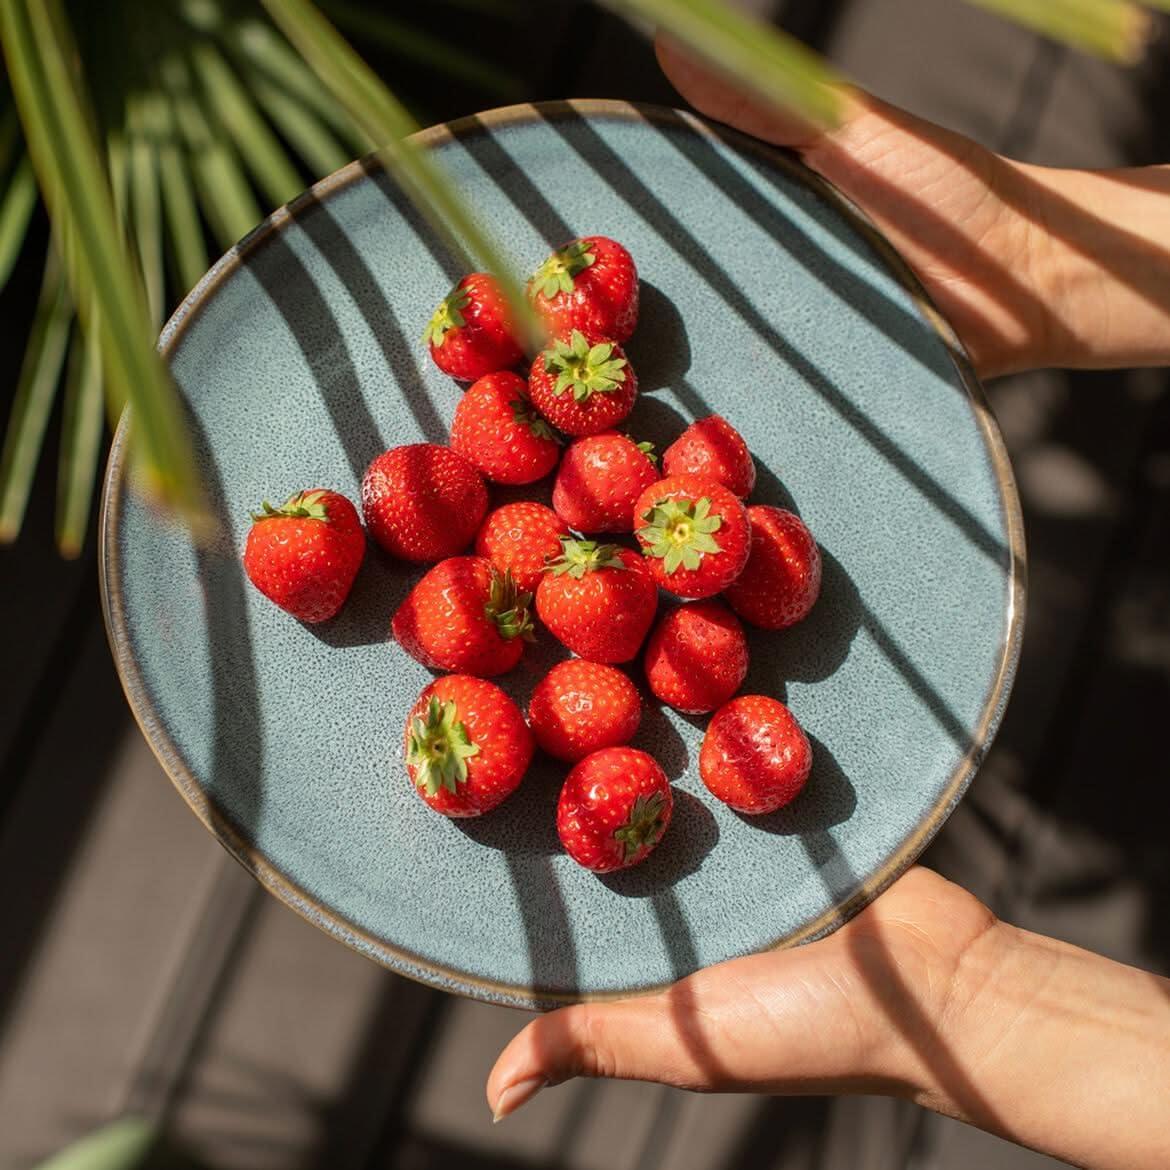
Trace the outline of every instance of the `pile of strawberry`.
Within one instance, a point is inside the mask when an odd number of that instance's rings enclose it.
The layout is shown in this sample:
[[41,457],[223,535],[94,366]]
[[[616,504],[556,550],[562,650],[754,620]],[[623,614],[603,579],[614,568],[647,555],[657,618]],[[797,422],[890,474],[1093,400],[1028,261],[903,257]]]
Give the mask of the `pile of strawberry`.
[[[572,242],[549,257],[528,283],[528,296],[551,339],[523,377],[513,370],[524,358],[506,302],[492,276],[464,277],[437,309],[425,333],[434,362],[451,376],[470,383],[454,414],[449,446],[421,443],[392,448],[371,462],[361,486],[367,532],[391,557],[431,565],[393,615],[391,631],[405,652],[441,675],[420,693],[405,726],[405,768],[425,803],[440,813],[459,818],[489,812],[518,788],[536,747],[571,765],[557,808],[557,830],[567,852],[587,869],[603,872],[638,864],[659,843],[671,820],[672,789],[661,767],[648,753],[628,747],[643,714],[639,691],[618,665],[642,656],[648,688],[658,700],[686,714],[712,713],[699,754],[700,776],[713,795],[744,814],[766,814],[792,801],[807,780],[812,759],[808,740],[785,704],[763,694],[734,697],[748,672],[749,650],[741,620],[774,631],[805,618],[820,592],[821,564],[817,545],[800,518],[781,508],[743,503],[754,487],[756,470],[744,439],[720,416],[694,422],[663,452],[661,473],[650,447],[614,430],[631,412],[638,392],[635,372],[622,348],[638,322],[638,276],[629,251],[611,239],[592,235]],[[243,558],[248,575],[261,592],[304,622],[326,621],[342,607],[362,562],[366,540],[354,505],[336,492],[314,488],[255,515]],[[532,610],[543,626],[576,656],[553,667],[531,692],[527,715],[489,678],[513,669],[536,636]],[[526,486],[555,471],[551,509],[533,500],[490,509],[486,482]],[[659,614],[660,590],[683,601]]]

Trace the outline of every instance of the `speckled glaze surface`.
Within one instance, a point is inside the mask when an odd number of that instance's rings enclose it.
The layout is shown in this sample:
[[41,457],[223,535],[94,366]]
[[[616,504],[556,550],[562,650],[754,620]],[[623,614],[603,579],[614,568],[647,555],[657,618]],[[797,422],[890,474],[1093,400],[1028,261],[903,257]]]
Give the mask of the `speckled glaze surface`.
[[[629,430],[666,444],[693,418],[722,412],[744,433],[760,468],[754,500],[795,508],[819,539],[825,558],[823,596],[805,624],[777,635],[752,630],[748,689],[784,697],[810,734],[815,762],[807,789],[789,809],[762,819],[742,818],[709,797],[696,772],[703,722],[649,705],[635,744],[658,757],[676,788],[675,820],[663,845],[641,868],[599,880],[561,853],[552,820],[564,766],[538,758],[519,792],[493,814],[462,824],[432,814],[412,791],[401,762],[403,719],[430,675],[386,640],[391,613],[422,570],[393,563],[371,547],[347,609],[316,629],[288,619],[247,584],[238,557],[254,505],[307,486],[331,485],[356,501],[364,466],[389,445],[443,440],[462,388],[435,369],[418,339],[434,306],[461,274],[373,162],[349,166],[277,214],[218,264],[170,322],[161,341],[189,407],[199,464],[225,535],[220,546],[198,550],[129,488],[124,424],[110,460],[103,520],[103,585],[111,642],[133,710],[166,769],[196,813],[267,887],[325,930],[406,975],[495,1002],[532,1007],[651,988],[728,957],[807,940],[835,928],[909,865],[960,797],[993,735],[1009,691],[1022,626],[1022,533],[1011,473],[992,419],[955,343],[897,259],[842,201],[786,158],[682,115],[612,103],[569,103],[496,111],[421,136],[523,272],[554,245],[588,231],[616,236],[632,250],[643,278],[641,325],[627,348],[643,389]],[[501,684],[521,703],[556,655],[547,636]]]

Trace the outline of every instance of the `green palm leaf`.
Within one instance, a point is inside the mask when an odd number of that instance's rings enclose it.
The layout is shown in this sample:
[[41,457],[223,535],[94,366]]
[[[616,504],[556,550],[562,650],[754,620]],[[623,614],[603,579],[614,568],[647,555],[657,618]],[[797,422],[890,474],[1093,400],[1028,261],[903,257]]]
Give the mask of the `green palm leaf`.
[[79,305],[100,305],[99,330],[107,379],[135,406],[135,440],[151,490],[191,519],[199,515],[199,491],[177,399],[165,368],[153,348],[150,321],[140,280],[126,260],[124,241],[92,130],[80,103],[70,64],[74,57],[57,0],[0,0],[0,34],[12,87],[25,128],[29,149],[49,213],[72,243],[65,256],[69,280]]
[[91,507],[99,460],[104,423],[102,365],[98,331],[92,328],[88,335],[75,331],[65,378],[61,445],[58,469],[58,488],[56,526],[57,546],[64,557],[73,558],[79,555],[83,544]]
[[35,177],[31,162],[26,155],[17,165],[0,204],[0,289],[6,284],[25,240],[29,223],[38,198]]

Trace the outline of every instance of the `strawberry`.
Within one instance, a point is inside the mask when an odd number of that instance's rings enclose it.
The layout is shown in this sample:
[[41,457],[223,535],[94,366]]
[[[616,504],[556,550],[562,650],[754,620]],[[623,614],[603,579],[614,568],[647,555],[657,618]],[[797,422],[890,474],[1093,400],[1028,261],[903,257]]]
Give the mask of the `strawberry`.
[[465,276],[440,304],[431,318],[423,337],[437,366],[446,373],[460,380],[470,381],[517,364],[524,355],[517,340],[508,304],[495,278],[482,272]]
[[630,550],[584,540],[564,539],[562,556],[550,563],[536,591],[536,606],[539,617],[559,640],[580,657],[596,662],[616,663],[634,659],[654,619],[657,606],[657,588],[641,557]]
[[335,492],[318,488],[297,493],[277,509],[265,500],[260,513],[252,513],[253,524],[247,536],[243,558],[246,573],[257,589],[274,603],[305,623],[317,623],[333,617],[345,602],[364,557],[366,540],[355,508],[347,498]]
[[422,691],[408,717],[405,732],[405,754],[408,773],[424,803],[450,817],[472,817],[492,810],[519,786],[534,751],[533,738],[517,705],[492,683],[466,675],[448,675],[435,680]]
[[597,749],[624,744],[636,733],[641,717],[641,700],[630,678],[615,667],[578,659],[572,659],[555,665],[533,690],[528,709],[529,724],[539,746],[552,757],[575,763]]
[[584,533],[630,532],[633,507],[640,493],[658,479],[651,444],[638,442],[611,430],[600,434],[579,438],[566,449],[555,479],[552,501],[557,514],[573,529]]
[[721,601],[709,599],[684,604],[670,611],[661,619],[649,638],[644,663],[650,689],[658,699],[680,711],[693,714],[713,711],[734,696],[746,676],[749,660],[748,645],[741,623]]
[[742,575],[726,589],[726,599],[739,616],[757,626],[767,629],[781,629],[792,625],[806,617],[819,596],[822,571],[821,557],[815,540],[800,518],[787,510],[765,505],[753,505],[747,509],[751,535],[750,555]]
[[393,616],[391,627],[394,636],[406,652],[428,668],[489,677],[511,670],[521,658],[524,642],[534,640],[529,609],[532,596],[517,589],[509,573],[500,574],[485,558],[468,556],[449,558],[430,569],[412,589]]
[[673,809],[672,790],[662,769],[654,759],[640,750],[620,746],[604,748],[587,756],[573,767],[563,785],[557,808],[557,832],[567,853],[582,866],[599,874],[638,864],[659,844],[670,822]]
[[632,257],[621,244],[602,236],[591,236],[572,241],[549,256],[531,278],[528,285],[528,296],[553,337],[568,335],[578,329],[591,341],[608,339],[624,343],[633,334],[638,314],[638,276]]
[[669,476],[684,474],[698,475],[721,484],[742,500],[752,492],[756,478],[755,464],[743,438],[726,420],[715,414],[690,425],[677,440],[666,449],[663,455],[663,471]]
[[568,341],[556,340],[534,360],[529,373],[529,389],[531,400],[542,415],[563,432],[575,436],[596,434],[614,427],[630,414],[637,391],[636,377],[620,345],[604,340],[591,344],[580,331],[574,331]]
[[681,597],[694,599],[712,596],[725,588],[741,573],[749,553],[749,527],[744,506],[728,489],[713,481],[692,475],[669,476],[644,490],[634,508],[635,533],[657,584]]
[[395,447],[372,460],[362,482],[362,506],[369,532],[388,553],[406,560],[424,563],[438,561],[463,551],[472,541],[488,508],[487,490],[477,470],[461,455],[447,447],[424,443]]
[[700,751],[699,766],[701,779],[712,794],[740,813],[761,814],[772,812],[791,802],[803,788],[811,768],[811,750],[807,737],[787,707],[776,699],[760,695],[744,695],[734,699],[718,710],[710,720]]
[[542,577],[545,565],[562,553],[561,539],[570,536],[567,527],[552,510],[541,504],[529,501],[521,501],[501,506],[489,514],[479,532],[476,542],[476,553],[492,562],[500,572],[510,571],[518,589],[534,594]]
[[484,375],[469,387],[457,405],[450,434],[450,445],[490,480],[504,484],[529,484],[546,476],[556,464],[560,454],[560,444],[547,422],[532,410],[525,380],[509,370]]

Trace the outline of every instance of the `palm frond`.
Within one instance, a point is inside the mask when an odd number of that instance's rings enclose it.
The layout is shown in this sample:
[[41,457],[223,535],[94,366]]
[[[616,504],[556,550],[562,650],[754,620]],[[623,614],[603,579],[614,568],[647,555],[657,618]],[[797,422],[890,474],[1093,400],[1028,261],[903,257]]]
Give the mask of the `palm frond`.
[[305,185],[283,148],[256,107],[254,101],[214,43],[205,39],[192,46],[190,58],[194,73],[200,81],[204,103],[215,115],[234,143],[239,157],[250,171],[272,206],[278,206],[292,199]]
[[312,109],[284,92],[260,72],[248,75],[248,84],[264,112],[317,177],[323,177],[344,166],[351,157],[334,134]]
[[90,124],[82,106],[72,65],[75,57],[58,0],[0,0],[0,33],[9,77],[42,193],[60,238],[67,235],[70,245],[63,254],[69,282],[79,306],[101,306],[93,325],[99,330],[107,381],[135,406],[135,441],[150,491],[192,520],[200,516],[198,483],[176,393],[165,368],[152,346],[149,315],[140,279],[126,259],[124,238]]

